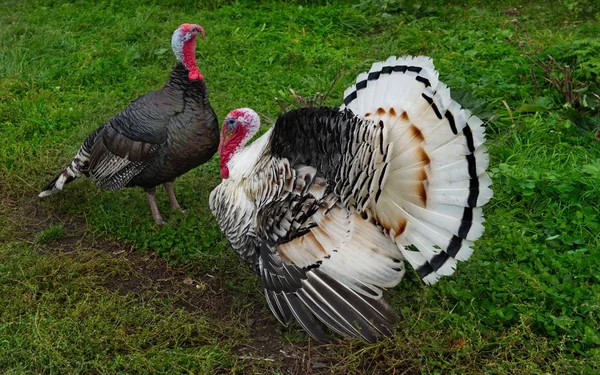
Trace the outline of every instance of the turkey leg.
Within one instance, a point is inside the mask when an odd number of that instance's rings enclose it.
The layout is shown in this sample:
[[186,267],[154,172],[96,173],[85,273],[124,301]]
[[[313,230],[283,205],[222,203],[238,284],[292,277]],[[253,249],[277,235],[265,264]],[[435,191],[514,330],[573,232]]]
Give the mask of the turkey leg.
[[165,222],[162,217],[157,206],[156,199],[155,201],[156,189],[154,188],[150,189],[147,189],[146,191],[148,202],[150,206],[154,220],[157,224],[165,224]]
[[165,182],[164,185],[168,195],[170,201],[171,207],[174,210],[178,210],[182,212],[182,213],[186,213],[187,210],[182,209],[177,201],[173,187],[173,182]]

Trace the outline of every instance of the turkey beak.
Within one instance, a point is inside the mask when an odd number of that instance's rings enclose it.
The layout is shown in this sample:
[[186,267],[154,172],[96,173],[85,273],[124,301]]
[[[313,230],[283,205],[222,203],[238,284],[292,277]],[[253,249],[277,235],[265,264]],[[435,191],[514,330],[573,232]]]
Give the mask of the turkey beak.
[[219,145],[218,149],[218,153],[221,157],[222,155],[222,151],[224,144],[227,139],[228,134],[229,134],[226,121],[225,122],[222,127],[221,132]]
[[203,28],[199,25],[196,25],[195,28],[200,35],[202,39],[205,39],[205,32]]

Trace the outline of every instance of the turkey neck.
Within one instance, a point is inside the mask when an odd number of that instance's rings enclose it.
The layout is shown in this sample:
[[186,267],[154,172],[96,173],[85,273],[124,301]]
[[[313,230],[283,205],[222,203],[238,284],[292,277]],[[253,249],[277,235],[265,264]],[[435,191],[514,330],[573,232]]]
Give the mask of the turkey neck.
[[190,96],[192,100],[202,104],[204,106],[208,106],[208,94],[206,85],[204,79],[190,80],[188,77],[189,71],[182,62],[178,62],[172,71],[169,79],[167,83],[164,87],[164,90],[170,95],[179,95],[180,91],[184,93],[186,97]]
[[[172,98],[178,101],[184,100],[178,104],[183,105],[182,114],[195,114],[197,121],[181,122],[175,122],[171,124],[178,128],[178,132],[185,131],[184,127],[196,134],[198,129],[198,124],[202,123],[201,128],[209,130],[210,133],[215,132],[218,139],[218,125],[215,120],[210,122],[214,116],[214,112],[209,103],[207,87],[203,79],[191,80],[188,77],[188,70],[183,63],[179,62],[174,67],[169,80],[164,88],[165,93]],[[193,136],[191,133],[187,135]]]
[[219,139],[219,131],[216,116],[208,100],[208,93],[206,85],[203,79],[193,80],[188,79],[188,71],[183,63],[179,63],[174,67],[170,78],[164,88],[164,92],[171,98],[177,101],[177,106],[181,106],[174,120],[170,124],[168,130],[168,151],[165,156],[164,166],[167,171],[188,170],[208,160],[217,150]]

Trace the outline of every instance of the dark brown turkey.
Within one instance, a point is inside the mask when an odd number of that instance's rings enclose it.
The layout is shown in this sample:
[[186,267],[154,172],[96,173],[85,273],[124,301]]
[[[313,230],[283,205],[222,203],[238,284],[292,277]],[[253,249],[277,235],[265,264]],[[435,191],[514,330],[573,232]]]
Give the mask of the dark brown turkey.
[[195,61],[196,36],[205,37],[203,27],[193,24],[181,24],[173,34],[171,47],[178,61],[164,87],[138,98],[122,111],[87,137],[73,161],[47,185],[38,196],[43,197],[62,189],[64,185],[83,175],[90,177],[103,189],[118,190],[124,187],[138,186],[144,188],[154,219],[157,223],[164,223],[155,200],[156,185],[164,184],[173,210],[181,209],[176,199],[172,185],[174,180],[191,169],[206,162],[216,153],[219,142],[218,120],[209,103],[207,87]]

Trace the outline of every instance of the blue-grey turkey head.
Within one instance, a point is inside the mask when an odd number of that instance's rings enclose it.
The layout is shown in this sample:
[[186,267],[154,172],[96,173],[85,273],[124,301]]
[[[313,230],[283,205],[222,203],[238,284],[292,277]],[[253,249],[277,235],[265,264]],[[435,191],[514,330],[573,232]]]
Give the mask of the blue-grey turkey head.
[[168,81],[161,89],[149,93],[136,99],[127,107],[93,132],[86,139],[72,162],[47,185],[38,196],[43,197],[63,189],[64,185],[83,175],[90,177],[103,189],[115,191],[125,187],[139,186],[145,189],[154,220],[158,223],[164,223],[155,200],[156,185],[164,184],[173,210],[181,209],[175,196],[172,184],[176,178],[210,159],[216,153],[219,143],[218,119],[209,102],[207,86],[195,60],[196,36],[205,37],[203,27],[193,24],[182,24],[172,35],[172,49],[177,59]]
[[316,340],[328,340],[319,322],[341,335],[356,337],[372,342],[393,332],[396,317],[382,297],[383,291],[399,283],[405,272],[405,260],[428,285],[453,273],[459,261],[466,261],[471,255],[473,242],[484,233],[482,207],[492,198],[491,181],[486,172],[488,164],[483,123],[451,98],[449,89],[440,81],[430,58],[421,56],[396,58],[373,64],[369,72],[359,75],[355,84],[345,91],[342,108],[305,108],[282,114],[271,129],[249,146],[244,146],[259,128],[259,116],[248,108],[231,111],[223,124],[219,151],[222,182],[212,191],[209,202],[212,211],[234,250],[257,271],[261,278],[267,303],[278,320],[286,326],[294,319]]

